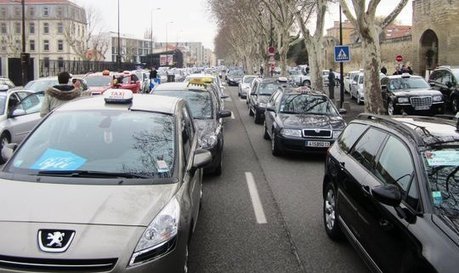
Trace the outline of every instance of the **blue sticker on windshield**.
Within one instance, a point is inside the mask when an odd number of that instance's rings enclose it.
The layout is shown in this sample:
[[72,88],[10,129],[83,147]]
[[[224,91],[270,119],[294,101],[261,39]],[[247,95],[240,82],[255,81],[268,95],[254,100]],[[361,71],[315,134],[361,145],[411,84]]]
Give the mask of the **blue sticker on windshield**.
[[51,149],[47,149],[43,154],[31,167],[31,169],[46,170],[75,170],[82,166],[87,160],[73,153],[59,150]]
[[442,204],[443,200],[442,201],[442,196],[440,191],[434,191],[433,190],[432,195],[434,201],[434,205],[437,205],[438,206]]
[[455,150],[446,150],[442,151],[426,151],[424,154],[429,166],[458,166],[459,164],[459,151]]

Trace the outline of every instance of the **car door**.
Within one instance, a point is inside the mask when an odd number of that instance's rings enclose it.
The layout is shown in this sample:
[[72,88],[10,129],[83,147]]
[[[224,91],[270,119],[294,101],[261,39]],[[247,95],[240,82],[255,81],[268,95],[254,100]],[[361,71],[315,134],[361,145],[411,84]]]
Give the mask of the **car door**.
[[268,111],[267,109],[265,112],[265,127],[269,135],[270,134],[271,136],[271,128],[272,130],[274,120],[277,115],[277,112],[276,101],[279,96],[281,96],[281,91],[279,90],[277,90],[270,98],[267,104],[267,108],[273,109],[273,111],[271,110]]
[[24,92],[21,94],[11,94],[8,100],[15,100],[19,101],[15,106],[8,111],[8,118],[3,123],[3,132],[8,131],[10,138],[10,142],[18,143],[22,141],[29,133],[35,126],[41,120],[40,113],[41,104],[43,100],[43,93],[30,93],[20,101],[18,99],[18,97],[23,96]]
[[351,81],[351,97],[356,97],[357,95],[358,83],[359,75],[358,74],[354,75],[354,76]]
[[259,83],[257,80],[253,85],[251,90],[250,91],[250,95],[248,97],[248,103],[249,109],[252,109],[255,102],[257,89],[258,89]]

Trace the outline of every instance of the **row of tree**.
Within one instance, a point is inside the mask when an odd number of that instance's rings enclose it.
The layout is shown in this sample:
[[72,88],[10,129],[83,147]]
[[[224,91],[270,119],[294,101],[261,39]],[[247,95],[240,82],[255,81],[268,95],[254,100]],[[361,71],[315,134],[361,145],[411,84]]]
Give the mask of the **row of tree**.
[[381,20],[376,18],[376,9],[382,0],[239,0],[208,0],[211,11],[217,22],[219,30],[215,40],[215,51],[218,58],[222,58],[237,63],[241,62],[248,73],[253,73],[252,69],[262,62],[268,72],[268,60],[267,47],[274,46],[277,50],[281,72],[285,76],[287,72],[287,54],[290,46],[303,41],[308,57],[308,64],[310,68],[311,84],[314,89],[321,90],[323,85],[321,74],[324,54],[322,47],[326,10],[333,4],[339,4],[345,16],[353,25],[360,37],[364,54],[362,66],[365,74],[365,112],[382,114],[386,111],[382,101],[379,74],[381,62],[381,53],[379,37],[379,33],[394,20],[410,0],[399,0],[397,4],[393,4],[393,10]]

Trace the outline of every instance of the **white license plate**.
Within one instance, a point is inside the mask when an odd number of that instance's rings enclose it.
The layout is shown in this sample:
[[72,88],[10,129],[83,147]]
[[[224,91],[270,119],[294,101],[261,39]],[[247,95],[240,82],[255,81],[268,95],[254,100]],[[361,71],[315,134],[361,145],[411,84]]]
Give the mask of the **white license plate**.
[[328,147],[330,146],[330,142],[320,141],[306,141],[306,146],[309,147]]
[[430,108],[430,106],[419,106],[415,107],[415,110],[429,110]]

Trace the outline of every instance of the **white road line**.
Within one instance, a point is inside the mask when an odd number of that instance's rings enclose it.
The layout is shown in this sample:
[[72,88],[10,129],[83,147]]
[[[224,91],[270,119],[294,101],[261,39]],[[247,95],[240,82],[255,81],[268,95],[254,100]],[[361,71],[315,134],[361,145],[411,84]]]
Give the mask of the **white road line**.
[[256,218],[258,224],[266,224],[267,222],[263,207],[261,202],[255,182],[255,181],[251,172],[245,172],[246,179],[254,211]]
[[231,113],[231,119],[235,119],[235,117],[232,111]]
[[232,101],[231,97],[227,97],[229,98],[226,98],[223,100],[231,102]]

